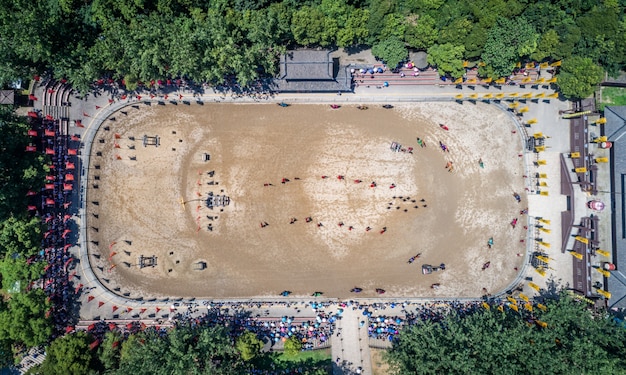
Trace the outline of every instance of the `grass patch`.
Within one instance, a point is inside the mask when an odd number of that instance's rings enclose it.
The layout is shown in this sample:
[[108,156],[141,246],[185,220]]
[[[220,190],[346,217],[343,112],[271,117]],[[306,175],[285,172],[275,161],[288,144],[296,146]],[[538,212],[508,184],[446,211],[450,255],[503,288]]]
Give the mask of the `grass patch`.
[[279,352],[274,352],[266,353],[256,358],[252,361],[254,368],[260,370],[272,370],[277,372],[282,371],[298,369],[300,374],[307,375],[322,375],[331,374],[332,370],[332,361],[330,348],[329,349],[313,350],[303,351],[294,356],[287,356]]
[[614,87],[601,87],[601,97],[602,99],[598,106],[599,110],[603,111],[605,106],[621,106],[626,105],[626,88]]

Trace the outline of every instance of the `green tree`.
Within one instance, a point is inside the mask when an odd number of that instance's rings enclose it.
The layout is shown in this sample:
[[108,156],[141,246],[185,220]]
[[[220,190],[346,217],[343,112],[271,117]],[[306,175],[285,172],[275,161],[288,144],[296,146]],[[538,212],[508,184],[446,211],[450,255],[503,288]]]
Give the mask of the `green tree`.
[[259,354],[263,346],[263,342],[252,332],[246,330],[236,341],[236,347],[244,361],[248,361],[250,360]]
[[47,350],[46,356],[43,363],[37,368],[31,371],[32,374],[51,375],[59,374],[78,375],[88,374],[93,368],[93,354],[89,347],[90,343],[92,339],[84,332],[78,332],[76,333],[60,337],[53,341]]
[[437,38],[438,32],[436,28],[436,21],[432,16],[425,14],[420,17],[411,25],[407,26],[406,31],[405,40],[409,46],[417,49],[426,50],[433,45]]
[[17,343],[21,343],[29,347],[40,345],[46,342],[52,333],[52,326],[50,320],[45,316],[49,306],[44,293],[41,289],[35,289],[29,292],[13,294],[6,305],[0,307],[5,307],[0,312],[0,340],[7,339]]
[[377,57],[382,59],[389,68],[393,69],[401,62],[405,60],[408,56],[408,52],[405,45],[402,41],[395,37],[392,37],[376,44],[372,48],[372,53]]
[[38,253],[43,235],[41,222],[39,218],[35,217],[29,218],[19,218],[12,216],[0,223],[0,255],[4,255],[12,257],[21,256],[25,258],[34,255]]
[[[504,306],[504,311],[482,309],[468,316],[460,317],[455,314],[448,315],[439,323],[424,321],[403,330],[386,356],[396,374],[516,374],[547,373],[551,374],[598,373],[625,374],[626,361],[622,354],[625,348],[626,330],[617,328],[606,315],[593,315],[587,310],[584,302],[575,301],[563,293],[559,299],[546,302],[547,312],[536,309],[532,315],[522,311],[518,313]],[[548,327],[542,328],[536,321],[545,322]]]
[[352,9],[346,21],[345,27],[341,28],[338,32],[337,37],[337,45],[340,47],[348,47],[354,45],[365,43],[368,37],[368,29],[364,26],[368,24],[369,12],[367,9]]
[[105,335],[101,344],[98,349],[97,357],[101,363],[104,370],[108,372],[112,372],[119,367],[121,343],[122,343],[123,339],[120,333],[115,331],[108,331]]
[[302,349],[302,344],[298,338],[294,336],[292,336],[287,339],[284,343],[284,355],[290,357],[296,356]]
[[306,46],[316,45],[325,46],[330,45],[333,41],[334,36],[338,30],[338,26],[335,21],[325,16],[321,9],[314,7],[305,6],[293,13],[292,24],[292,31],[295,40],[298,44]]
[[456,78],[461,77],[465,71],[463,65],[463,54],[466,48],[462,45],[454,45],[450,43],[448,43],[441,45],[433,45],[428,51],[428,62],[429,64],[437,67],[439,74],[443,76],[447,74]]
[[558,34],[555,30],[551,29],[542,34],[540,38],[536,51],[531,55],[531,58],[538,61],[542,61],[558,55],[558,48],[560,43]]
[[514,68],[516,63],[526,57],[531,55],[536,49],[539,36],[535,31],[532,25],[522,17],[511,19],[499,18],[495,25],[489,32],[482,57],[484,62],[493,69],[495,75],[499,77],[506,76],[510,74]]
[[558,84],[561,92],[567,99],[579,99],[586,98],[592,95],[598,84],[601,83],[604,77],[604,72],[602,68],[593,62],[592,58],[575,56],[564,60],[558,75]]

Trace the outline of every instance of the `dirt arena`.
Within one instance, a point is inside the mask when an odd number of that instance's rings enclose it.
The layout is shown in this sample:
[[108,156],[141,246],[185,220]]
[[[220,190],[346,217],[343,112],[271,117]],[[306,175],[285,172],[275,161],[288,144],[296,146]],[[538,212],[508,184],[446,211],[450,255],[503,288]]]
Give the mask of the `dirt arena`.
[[[383,297],[474,297],[503,290],[515,277],[522,261],[525,218],[519,214],[525,206],[521,137],[505,113],[488,104],[410,103],[383,110],[378,104],[362,111],[351,105],[332,110],[328,105],[294,105],[283,109],[275,104],[142,105],[116,113],[98,131],[91,152],[87,206],[89,244],[93,269],[110,289],[132,296],[176,296],[213,298],[278,296],[285,289],[298,298],[320,290],[326,297],[349,297],[351,287],[363,287],[360,297],[376,297],[375,288],[387,290]],[[229,205],[208,209],[206,201],[209,193],[230,198]],[[423,276],[420,265],[446,265],[446,270]],[[156,266],[139,267],[140,256],[156,258]],[[159,146],[143,145],[143,136],[159,136]],[[407,152],[391,151],[392,142],[399,142]],[[517,204],[512,192],[521,193],[523,202]],[[514,229],[509,223],[516,217],[521,221]],[[418,147],[417,136],[425,141],[426,147]],[[490,250],[486,242],[492,236],[495,244]],[[448,146],[449,153],[439,148],[439,141]],[[420,252],[421,256],[412,263],[407,261]],[[449,131],[440,128],[439,123],[447,124]],[[445,167],[452,161],[452,173]],[[440,289],[430,289],[437,282]]]

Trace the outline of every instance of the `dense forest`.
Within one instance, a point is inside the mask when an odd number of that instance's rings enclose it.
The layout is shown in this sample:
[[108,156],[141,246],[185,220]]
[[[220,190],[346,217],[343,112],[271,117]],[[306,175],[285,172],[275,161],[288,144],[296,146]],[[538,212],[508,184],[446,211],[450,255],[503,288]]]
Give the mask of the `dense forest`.
[[626,64],[626,22],[624,18],[625,0],[401,0],[226,0],[204,1],[178,0],[58,0],[44,1],[22,0],[0,0],[0,81],[4,84],[18,78],[27,78],[35,73],[67,79],[74,87],[85,91],[96,78],[107,77],[124,80],[131,90],[139,83],[167,77],[177,77],[216,84],[235,77],[240,85],[248,85],[260,78],[276,75],[278,56],[287,49],[305,46],[327,48],[368,46],[390,66],[408,57],[408,50],[423,50],[429,52],[431,64],[440,67],[439,72],[457,78],[463,67],[463,61],[481,62],[481,76],[496,78],[509,75],[517,62],[563,60],[564,67],[572,71],[565,84],[575,97],[579,86],[597,82],[602,72],[597,66],[614,75]]

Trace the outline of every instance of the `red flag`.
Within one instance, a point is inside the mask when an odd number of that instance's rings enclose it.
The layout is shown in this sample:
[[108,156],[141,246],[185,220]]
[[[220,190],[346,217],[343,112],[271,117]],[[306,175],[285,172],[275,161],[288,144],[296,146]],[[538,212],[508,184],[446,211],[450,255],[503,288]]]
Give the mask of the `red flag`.
[[54,119],[54,117],[48,114],[45,116],[46,120],[53,121]]
[[45,130],[44,132],[44,136],[53,137],[55,136],[55,132],[51,130]]
[[29,152],[35,152],[37,150],[35,146],[26,146],[26,151]]
[[48,155],[54,155],[55,153],[53,149],[47,148],[45,150],[45,154]]
[[74,181],[74,177],[73,174],[66,174],[64,178],[65,178],[65,181]]
[[32,205],[28,205],[27,209],[29,210],[27,211],[33,211],[37,210],[37,207]]
[[73,326],[69,326],[67,327],[66,328],[66,334],[68,334],[74,330],[74,327]]
[[156,95],[150,94],[150,98],[153,99],[155,96]]
[[156,308],[156,309],[157,314],[160,310],[161,312],[161,308],[157,307]]
[[28,130],[28,136],[37,136],[38,134],[36,130]]
[[65,191],[69,191],[73,190],[73,188],[72,184],[63,184],[63,190]]
[[91,349],[89,350],[93,350],[95,349],[99,346],[100,342],[101,341],[98,340],[94,341],[94,342],[90,344],[89,348]]
[[164,96],[164,100],[165,98],[167,101],[168,97],[168,94],[165,94]]
[[133,309],[131,307],[127,307],[127,312],[131,312]]
[[108,102],[109,104],[113,104],[114,102],[114,100],[113,99],[109,99]]
[[53,175],[48,175],[44,178],[48,181],[54,181],[56,177]]
[[100,106],[96,105],[95,107],[97,110],[101,108]]
[[72,135],[71,137],[71,141],[80,141],[80,136],[78,135]]
[[45,189],[48,190],[53,190],[54,188],[54,184],[45,184]]
[[35,95],[31,94],[29,96],[29,100],[33,101],[37,101],[38,99]]
[[182,100],[183,96],[182,94],[179,94],[179,100]]
[[114,311],[118,310],[118,307],[114,305],[112,307],[112,312],[116,312]]
[[68,149],[67,152],[68,150],[68,155],[77,155],[77,150],[75,149]]
[[90,295],[89,297],[88,295],[88,302],[90,302],[95,299],[95,297]]
[[140,310],[140,314],[142,314],[148,309],[144,308],[141,308]]
[[137,95],[137,100],[141,100],[142,98],[142,96],[141,95]]
[[109,323],[108,325],[109,329],[110,330],[112,331],[116,329],[117,327],[117,325],[113,323]]
[[120,97],[123,101],[124,100],[127,99],[127,95],[125,94]]
[[114,251],[110,253],[109,260],[118,253]]
[[26,195],[29,196],[33,196],[37,194],[36,192],[29,190]]
[[98,303],[98,308],[102,307],[105,303],[101,301]]
[[93,331],[91,330],[95,329],[95,324],[91,324],[87,327],[87,331]]
[[88,114],[85,112],[83,112],[83,116],[86,117],[90,117],[89,114]]
[[68,162],[66,162],[65,167],[66,165],[66,169],[71,169],[71,170],[75,169],[75,167],[74,163]]
[[55,203],[54,199],[48,198],[46,200],[46,205],[54,205]]
[[115,139],[120,139],[121,137],[122,136],[118,133],[115,133],[114,135]]

